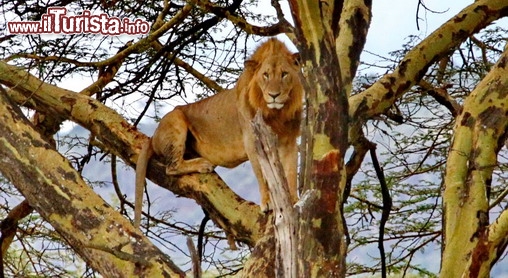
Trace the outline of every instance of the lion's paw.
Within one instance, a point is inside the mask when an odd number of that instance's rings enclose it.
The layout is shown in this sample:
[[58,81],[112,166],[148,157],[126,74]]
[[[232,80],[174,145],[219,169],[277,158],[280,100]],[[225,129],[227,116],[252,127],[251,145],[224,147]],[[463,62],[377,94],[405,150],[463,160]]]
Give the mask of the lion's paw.
[[167,166],[166,171],[166,175],[181,175],[195,173],[209,173],[213,171],[215,167],[211,162],[203,158],[194,158],[196,159],[186,160],[176,165]]
[[271,210],[271,208],[268,202],[264,203],[266,202],[263,202],[260,204],[261,212],[266,214],[267,213]]
[[203,159],[203,160],[198,163],[197,162],[196,168],[197,172],[202,173],[208,173],[213,172],[214,168],[215,170],[215,165],[208,161]]

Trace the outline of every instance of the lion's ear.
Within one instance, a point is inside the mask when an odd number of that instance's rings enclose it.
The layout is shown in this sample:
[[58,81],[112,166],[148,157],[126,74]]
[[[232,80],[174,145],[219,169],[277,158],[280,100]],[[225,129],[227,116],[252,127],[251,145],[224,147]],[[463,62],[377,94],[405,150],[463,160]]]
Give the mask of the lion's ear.
[[260,64],[257,61],[253,60],[245,60],[244,63],[244,67],[247,69],[254,69]]
[[296,66],[300,66],[301,64],[301,58],[300,53],[295,53],[293,54],[292,55],[292,59],[293,59]]

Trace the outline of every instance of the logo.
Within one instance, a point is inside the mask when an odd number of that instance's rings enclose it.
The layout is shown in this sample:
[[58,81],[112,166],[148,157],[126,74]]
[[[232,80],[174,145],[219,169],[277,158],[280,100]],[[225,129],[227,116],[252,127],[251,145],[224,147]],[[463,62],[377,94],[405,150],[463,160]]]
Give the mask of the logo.
[[40,21],[18,21],[8,22],[8,31],[12,34],[99,34],[112,36],[123,35],[123,34],[132,35],[146,34],[150,31],[150,26],[148,22],[138,18],[134,20],[127,18],[109,17],[106,13],[97,14],[92,14],[89,10],[85,10],[79,15],[68,15],[66,7],[49,7],[46,14],[43,14]]

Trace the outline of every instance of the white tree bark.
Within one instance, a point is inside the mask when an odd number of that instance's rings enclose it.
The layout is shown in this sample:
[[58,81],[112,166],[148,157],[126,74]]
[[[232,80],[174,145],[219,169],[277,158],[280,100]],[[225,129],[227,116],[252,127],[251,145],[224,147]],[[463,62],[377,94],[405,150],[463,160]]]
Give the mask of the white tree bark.
[[293,206],[290,197],[288,184],[285,175],[279,156],[277,149],[278,142],[276,136],[264,122],[260,113],[257,114],[253,122],[254,133],[257,137],[256,146],[259,162],[268,185],[269,189],[271,204],[274,214],[276,245],[276,252],[275,273],[276,277],[287,278],[298,277],[297,251],[298,245],[298,215]]

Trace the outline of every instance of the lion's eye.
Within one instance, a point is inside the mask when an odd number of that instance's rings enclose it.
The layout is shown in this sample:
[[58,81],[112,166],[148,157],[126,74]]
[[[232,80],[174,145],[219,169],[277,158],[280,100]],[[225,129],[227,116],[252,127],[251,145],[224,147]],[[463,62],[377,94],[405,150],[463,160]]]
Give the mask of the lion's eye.
[[270,79],[269,78],[269,74],[266,72],[264,73],[263,74],[263,78],[266,80]]
[[285,72],[285,71],[281,73],[281,77],[283,78],[287,77],[288,73],[289,72]]

